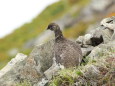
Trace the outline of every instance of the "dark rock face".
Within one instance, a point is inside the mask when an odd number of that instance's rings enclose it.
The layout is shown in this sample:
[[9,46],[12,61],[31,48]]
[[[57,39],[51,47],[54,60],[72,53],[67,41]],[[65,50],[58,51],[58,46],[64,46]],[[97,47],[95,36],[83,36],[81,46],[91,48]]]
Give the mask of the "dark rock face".
[[101,35],[99,38],[95,37],[91,38],[92,46],[96,46],[102,43],[103,41],[103,37]]
[[54,31],[55,35],[54,51],[54,52],[56,60],[56,62],[62,64],[60,65],[65,65],[63,66],[68,68],[69,67],[74,67],[80,64],[80,63],[82,59],[82,54],[81,49],[79,45],[71,41],[66,39],[67,38],[64,38],[59,26],[57,24],[53,23],[49,24],[49,25],[47,29],[51,29],[49,30]]

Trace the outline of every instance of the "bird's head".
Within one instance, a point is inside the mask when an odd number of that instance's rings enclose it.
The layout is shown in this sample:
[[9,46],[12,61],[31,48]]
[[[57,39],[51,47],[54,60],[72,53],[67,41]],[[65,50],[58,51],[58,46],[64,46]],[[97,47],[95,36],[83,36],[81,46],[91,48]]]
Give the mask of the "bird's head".
[[47,28],[47,30],[55,31],[60,30],[59,26],[55,23],[50,23]]

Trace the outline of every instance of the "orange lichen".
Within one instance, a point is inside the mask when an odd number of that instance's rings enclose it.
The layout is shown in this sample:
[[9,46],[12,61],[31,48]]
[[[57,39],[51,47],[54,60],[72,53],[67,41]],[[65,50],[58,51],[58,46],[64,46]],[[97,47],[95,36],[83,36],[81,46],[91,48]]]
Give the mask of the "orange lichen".
[[106,17],[110,17],[115,16],[115,13],[111,13],[106,16]]

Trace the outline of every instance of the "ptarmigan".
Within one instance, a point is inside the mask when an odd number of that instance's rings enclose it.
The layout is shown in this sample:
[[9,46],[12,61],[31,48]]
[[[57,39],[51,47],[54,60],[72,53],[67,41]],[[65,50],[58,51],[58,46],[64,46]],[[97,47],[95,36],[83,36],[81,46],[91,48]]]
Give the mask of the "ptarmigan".
[[64,37],[61,30],[60,31],[60,27],[55,23],[52,23],[48,25],[47,29],[52,30],[50,31],[54,31],[55,35],[55,37],[54,50],[56,61],[56,62],[62,65],[67,68],[74,67],[80,64],[80,63],[82,59],[82,52],[80,46],[74,42],[71,41],[65,38]]

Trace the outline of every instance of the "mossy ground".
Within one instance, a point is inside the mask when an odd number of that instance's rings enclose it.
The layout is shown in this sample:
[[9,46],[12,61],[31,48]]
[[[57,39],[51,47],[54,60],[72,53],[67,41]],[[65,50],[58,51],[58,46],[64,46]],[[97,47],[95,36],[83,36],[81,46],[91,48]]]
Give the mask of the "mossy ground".
[[59,73],[55,76],[54,76],[49,85],[50,86],[75,86],[76,83],[79,86],[103,86],[101,85],[110,86],[115,86],[115,57],[113,57],[115,52],[115,50],[113,54],[113,50],[107,53],[101,52],[104,54],[102,54],[96,59],[90,59],[90,57],[85,58],[86,63],[84,64],[83,62],[80,67],[79,65],[77,68],[69,69],[64,69],[58,72]]
[[17,83],[16,86],[32,86],[30,82],[26,80],[20,83]]

